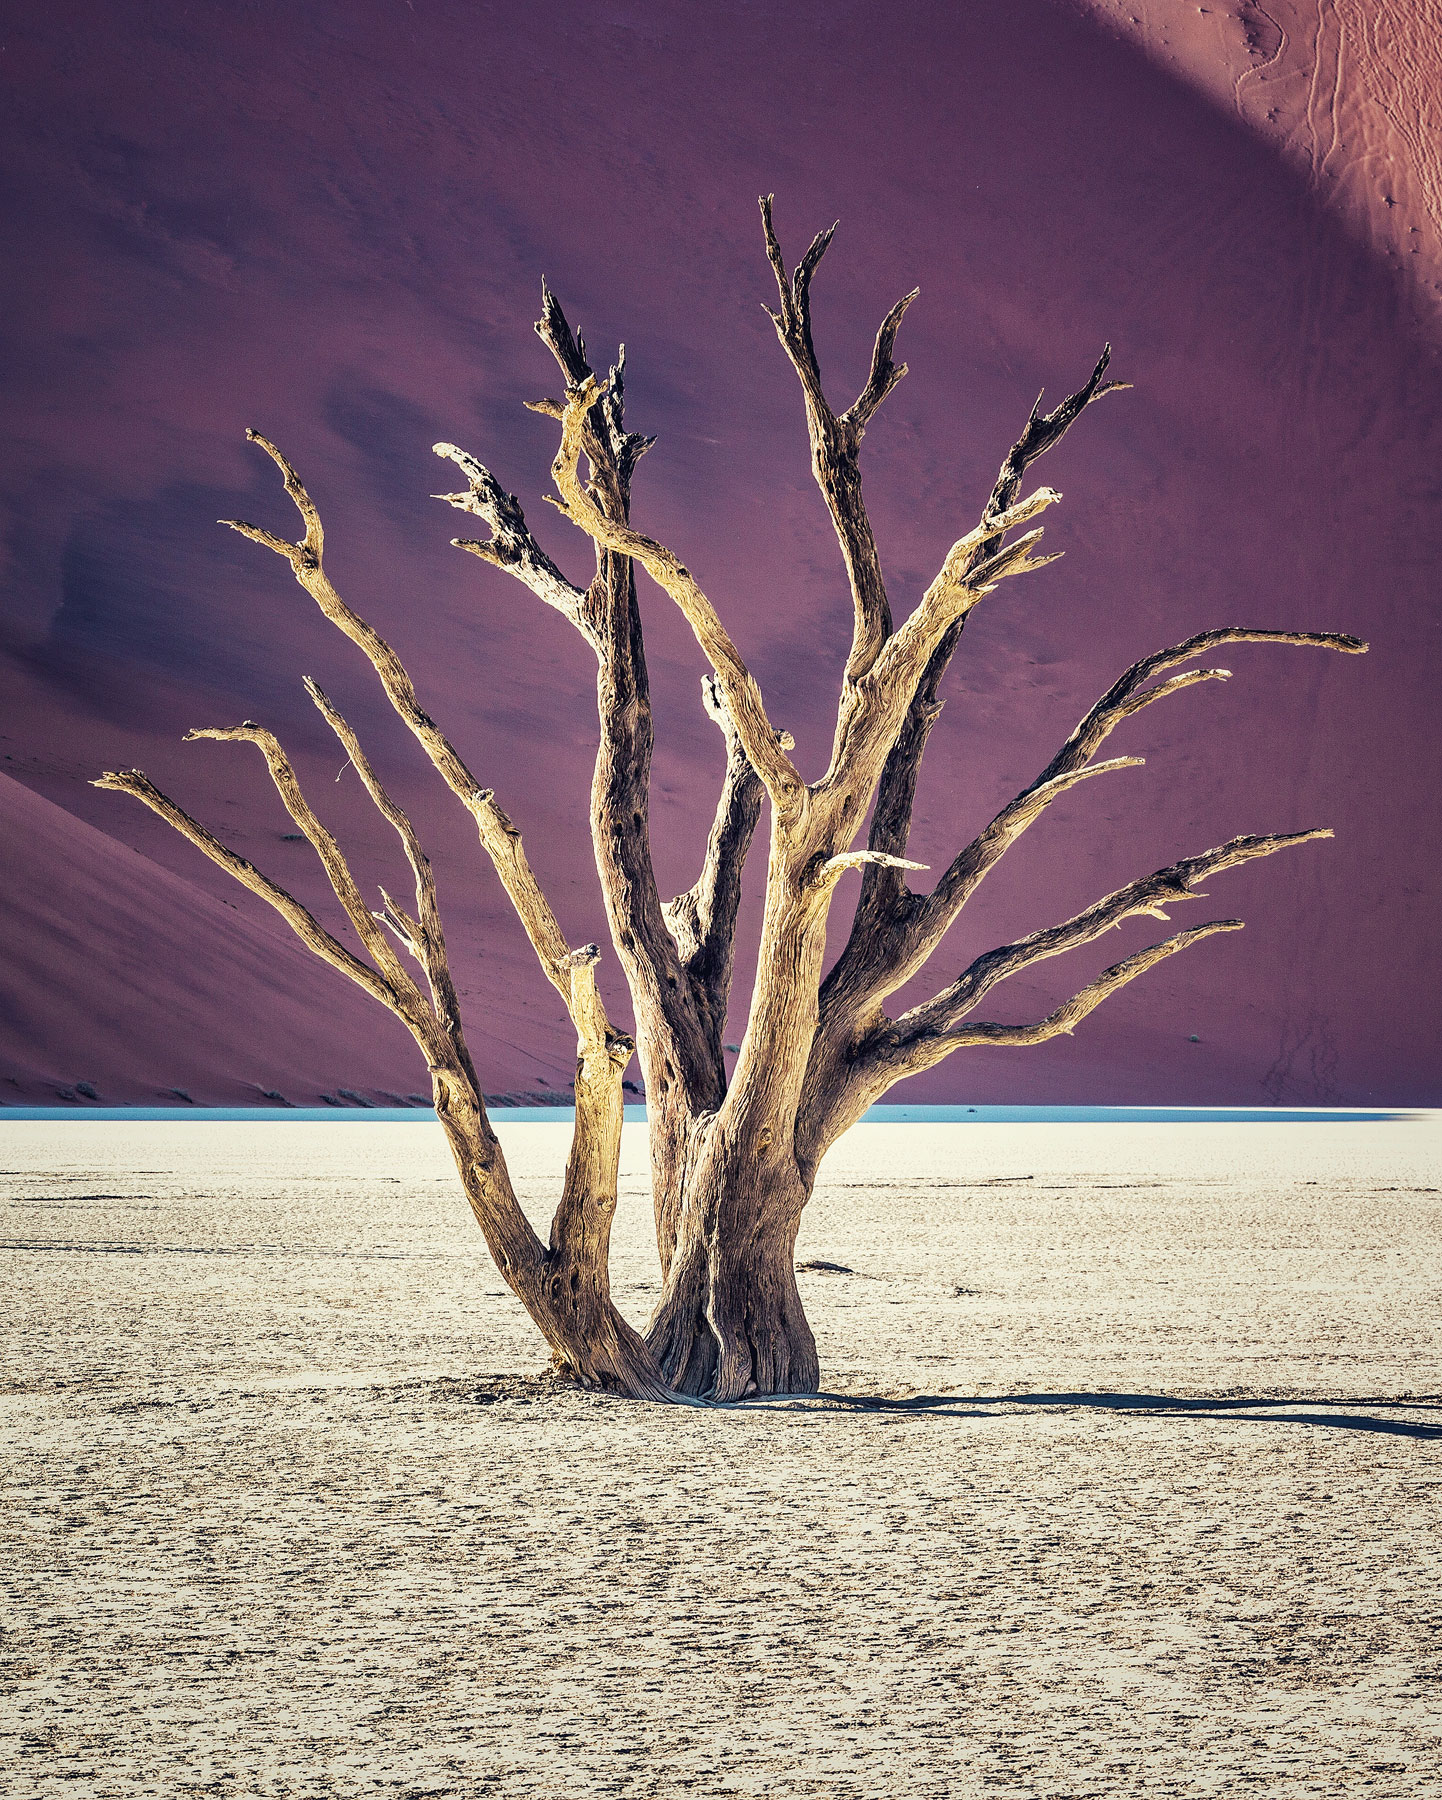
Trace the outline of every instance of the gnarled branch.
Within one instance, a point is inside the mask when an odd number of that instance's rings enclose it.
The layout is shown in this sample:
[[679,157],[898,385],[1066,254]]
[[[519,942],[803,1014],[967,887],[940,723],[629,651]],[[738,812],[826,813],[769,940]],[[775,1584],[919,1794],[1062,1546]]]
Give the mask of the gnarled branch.
[[808,1103],[798,1122],[798,1153],[812,1167],[835,1137],[862,1116],[869,1104],[900,1080],[925,1072],[959,1048],[979,1044],[1025,1046],[1068,1032],[1107,997],[1159,961],[1215,933],[1242,929],[1242,920],[1221,920],[1187,930],[1114,964],[1069,1001],[1042,1020],[1026,1024],[962,1022],[996,984],[1040,961],[1079,947],[1132,916],[1144,914],[1166,919],[1163,906],[1201,897],[1190,890],[1204,876],[1312,839],[1332,837],[1328,828],[1269,837],[1242,837],[1128,885],[1067,921],[978,957],[948,989],[897,1019],[874,1022],[840,1067],[816,1073],[808,1081]]
[[497,872],[548,979],[563,998],[582,1038],[602,1044],[610,1027],[592,975],[574,972],[569,965],[570,947],[528,864],[518,830],[496,802],[492,790],[481,787],[449,740],[421,706],[411,678],[389,643],[340,598],[322,567],[323,540],[318,512],[293,466],[272,442],[252,429],[246,437],[261,446],[281,470],[286,488],[307,527],[303,540],[293,544],[245,521],[224,519],[220,522],[287,558],[299,584],[312,596],[325,616],[363,651],[375,670],[392,705],[442,777],[474,818],[481,843]]
[[781,745],[781,734],[771,725],[757,684],[707,596],[681,561],[655,540],[605,515],[592,491],[581,480],[577,463],[584,449],[585,420],[602,392],[595,376],[589,376],[567,399],[560,411],[563,439],[551,469],[560,494],[559,509],[601,546],[636,560],[679,607],[715,673],[729,712],[748,757],[782,817],[794,817],[805,804],[806,787]]
[[719,1060],[734,959],[734,936],[744,863],[759,817],[763,790],[732,723],[714,674],[702,677],[703,705],[724,736],[726,766],[701,873],[693,887],[665,905],[664,915],[690,982],[705,1007],[707,1028]]
[[[625,348],[622,344],[604,390],[584,420],[582,448],[591,464],[598,500],[609,516],[624,519],[628,513],[630,477],[641,457],[654,445],[656,438],[626,431],[624,420]],[[581,385],[593,373],[582,335],[573,332],[556,297],[542,279],[542,315],[533,328],[554,357],[565,378],[568,393]],[[559,418],[559,410],[544,401],[536,408]]]
[[893,363],[892,354],[900,325],[909,306],[920,295],[917,287],[896,302],[880,326],[874,346],[871,365],[866,385],[842,417],[842,424],[861,435],[879,407],[908,372],[908,365]]
[[[928,1069],[963,1045],[976,1043],[1029,1044],[1068,1030],[1107,996],[1162,957],[1216,931],[1241,928],[1239,921],[1224,921],[1194,929],[1114,966],[1048,1019],[1026,1026],[983,1024],[964,1026],[962,1022],[996,984],[1043,960],[1078,948],[1135,915],[1167,917],[1164,906],[1199,897],[1191,888],[1204,877],[1306,841],[1333,835],[1326,828],[1294,834],[1240,837],[1199,856],[1180,861],[1115,891],[1073,918],[978,956],[950,987],[891,1022],[882,1015],[874,997],[858,991],[859,977],[848,987],[829,979],[823,1002],[826,1008],[807,1075],[804,1104],[797,1123],[798,1156],[813,1169],[829,1145],[894,1083]],[[1079,774],[1059,778],[1075,782]]]
[[[693,1109],[715,1108],[725,1093],[725,1070],[721,1042],[732,946],[728,935],[723,957],[712,933],[706,956],[690,964],[659,897],[651,849],[649,815],[653,724],[642,626],[632,559],[596,543],[597,570],[583,601],[583,626],[596,651],[599,736],[591,793],[591,833],[613,941],[628,980],[642,1045],[642,1066],[653,1110],[678,1102]],[[590,468],[589,491],[606,518],[629,524],[630,484],[636,463],[655,440],[626,430],[624,415],[625,350],[622,346],[602,393],[582,419],[581,440]],[[571,328],[555,295],[543,282],[541,316],[535,327],[564,376],[568,394],[593,376],[582,337]],[[727,845],[744,859],[748,840]],[[715,989],[719,974],[722,996],[718,1012]]]
[[453,539],[451,543],[523,581],[538,597],[584,631],[583,594],[563,574],[535,540],[516,496],[507,494],[491,472],[467,452],[448,442],[433,445],[435,455],[454,461],[468,479],[466,492],[432,496],[483,519],[492,528],[490,540]]
[[[989,518],[955,542],[913,613],[885,642],[865,676],[842,689],[831,763],[813,791],[839,836],[848,842],[875,790],[900,733],[904,735],[913,701],[935,648],[951,628],[1003,580],[1041,568],[1058,558],[1031,556],[1043,532],[1038,527],[1007,543],[1005,533],[1028,522],[1061,497],[1053,490],[1042,487],[1023,500]],[[873,842],[867,846],[881,857],[898,856],[906,844],[890,847]]]
[[[487,519],[493,534],[490,542],[452,541],[517,577],[574,624],[597,654],[598,745],[591,794],[592,837],[612,938],[630,988],[641,1037],[643,1070],[654,1104],[661,1104],[663,1088],[679,1083],[687,1105],[703,1109],[718,1106],[726,1088],[721,1040],[731,965],[735,906],[708,907],[702,941],[686,929],[688,896],[663,909],[656,885],[649,833],[649,788],[653,727],[641,621],[631,556],[596,542],[596,575],[584,592],[566,581],[533,537],[518,503],[479,462],[453,445],[437,444],[435,451],[456,461],[470,478],[467,494],[437,496]],[[606,383],[582,417],[577,436],[591,469],[587,492],[606,519],[628,525],[631,474],[654,440],[626,430],[624,418],[624,345]],[[553,354],[570,393],[594,378],[583,339],[572,330],[558,301],[544,281],[537,333]],[[723,893],[736,886],[751,835],[723,830],[706,868]],[[720,801],[723,816],[756,784],[743,752],[740,776],[727,778]],[[543,401],[536,409],[561,419],[565,408]],[[714,859],[734,857],[738,866],[721,869]]]
[[186,741],[208,740],[251,743],[260,749],[277,790],[289,814],[315,850],[333,890],[361,940],[393,991],[416,1005],[423,1004],[420,993],[396,957],[382,929],[367,906],[345,858],[331,833],[324,827],[305,798],[288,757],[274,734],[247,720],[236,728],[199,728],[186,732]]
[[1192,891],[1197,882],[1213,874],[1300,844],[1334,835],[1327,827],[1295,833],[1241,836],[1196,857],[1183,859],[1114,891],[1069,920],[979,956],[952,985],[928,1001],[900,1016],[887,1035],[899,1046],[950,1033],[993,986],[1035,963],[1080,947],[1133,916],[1146,915],[1167,919],[1166,906],[1201,897]]
[[305,678],[306,691],[342,745],[373,803],[398,835],[413,875],[416,913],[411,918],[382,887],[383,911],[377,916],[419,962],[430,986],[433,1010],[478,1093],[481,1088],[464,1035],[459,998],[450,972],[434,877],[430,861],[409,818],[383,787],[351,726],[312,678]]
[[854,607],[853,639],[845,670],[846,682],[855,682],[869,670],[891,631],[891,611],[873,532],[864,504],[859,467],[859,449],[866,427],[889,393],[908,372],[905,364],[896,365],[891,357],[902,318],[919,291],[915,289],[893,306],[878,331],[867,381],[854,403],[838,416],[826,399],[811,330],[809,283],[836,230],[835,225],[818,235],[793,273],[789,276],[772,220],[773,196],[760,199],[768,256],[777,280],[781,310],[768,313],[802,386],[811,448],[813,474],[827,506],[843,556]]
[[999,513],[1010,507],[1031,464],[1056,445],[1091,403],[1109,393],[1126,389],[1130,384],[1103,380],[1110,363],[1111,346],[1107,343],[1086,383],[1051,412],[1044,415],[1040,410],[1043,395],[1039,394],[1023,431],[1004,459],[986,509],[988,513]]
[[847,872],[880,862],[893,867],[923,871],[928,866],[867,849],[859,849],[839,853],[826,858],[821,864],[815,875],[814,885],[818,888],[829,888]]
[[129,794],[140,801],[223,870],[275,909],[307,948],[360,987],[414,1031],[414,1021],[406,1011],[401,992],[337,940],[301,902],[228,847],[154,785],[141,770],[107,771],[90,784],[98,788]]
[[[408,674],[387,642],[340,599],[323,571],[319,515],[293,468],[273,445],[251,432],[280,467],[307,529],[295,545],[243,521],[225,521],[284,557],[328,618],[365,651],[394,707],[468,810],[549,978],[561,993],[577,1030],[576,1114],[565,1183],[547,1248],[541,1245],[517,1201],[460,1027],[458,1002],[448,972],[430,868],[407,817],[385,792],[348,725],[314,683],[310,695],[341,739],[371,797],[400,836],[417,883],[415,918],[383,892],[384,912],[370,914],[339,851],[309,811],[278,744],[255,726],[204,735],[245,738],[260,744],[288,807],[316,848],[352,922],[384,973],[377,977],[333,939],[298,904],[213,840],[140,777],[108,777],[105,783],[135,792],[235,875],[279,907],[311,946],[397,1012],[428,1056],[438,1117],[447,1135],[469,1201],[504,1278],[522,1298],[562,1364],[582,1378],[659,1399],[670,1393],[643,1341],[614,1309],[609,1290],[608,1243],[616,1202],[624,1068],[635,1048],[632,1038],[610,1027],[596,982],[597,947],[571,950],[529,869],[515,828],[420,706]],[[422,961],[433,988],[428,1006],[384,935],[388,928]]]
[[1090,759],[1118,725],[1154,702],[1204,682],[1231,679],[1231,670],[1213,668],[1195,669],[1148,687],[1144,683],[1160,671],[1227,642],[1268,642],[1362,653],[1368,648],[1360,639],[1345,634],[1268,631],[1243,628],[1223,628],[1203,633],[1134,664],[1093,707],[1039,776],[1011,802],[975,841],[959,853],[917,913],[905,951],[909,965],[917,954],[928,954],[987,873],[1052,799],[1091,774],[1142,762],[1137,758],[1116,759],[1106,764],[1088,766]]
[[907,696],[913,691],[935,646],[948,628],[1004,580],[1049,565],[1061,556],[1032,557],[1031,553],[1044,533],[1040,526],[1007,543],[1005,534],[1030,521],[1062,498],[1059,492],[1043,486],[1024,499],[995,514],[985,514],[979,524],[954,543],[918,606],[888,643],[875,665],[875,684],[878,689],[904,687]]
[[1070,1034],[1082,1020],[1113,993],[1166,958],[1212,935],[1243,929],[1242,920],[1216,920],[1179,933],[1116,963],[1043,1020],[1021,1025],[979,1021],[912,1044],[906,1052],[906,1074],[919,1073],[959,1048],[977,1044],[1012,1046],[1034,1045],[1060,1034]]
[[[939,687],[960,641],[969,608],[957,611],[931,646],[924,668],[913,687],[905,717],[890,746],[877,786],[868,846],[897,856],[904,854],[909,837],[916,783],[930,732],[940,709]],[[1028,468],[1041,456],[1056,445],[1091,403],[1130,384],[1104,381],[1111,354],[1107,344],[1086,383],[1050,413],[1042,414],[1040,395],[1021,434],[1004,459],[983,512],[983,522],[997,520],[1014,505]],[[866,871],[856,919],[863,934],[894,911],[905,887],[901,873],[883,864]],[[994,533],[976,544],[978,561],[994,552],[999,542]]]
[[864,936],[859,925],[837,965],[835,992],[844,984],[854,1006],[859,996],[878,1000],[901,986],[925,964],[982,881],[1016,840],[1039,818],[1052,801],[1095,774],[1141,765],[1144,759],[1126,756],[1095,765],[1089,761],[1117,726],[1157,700],[1173,696],[1203,682],[1230,679],[1230,670],[1211,668],[1192,670],[1149,686],[1150,679],[1170,667],[1227,643],[1252,642],[1326,648],[1352,654],[1366,652],[1365,642],[1347,634],[1293,632],[1229,626],[1202,633],[1133,664],[1092,707],[1048,765],[953,860],[928,896],[894,895],[887,918],[868,918]]
[[1204,632],[1143,659],[1131,666],[1090,710],[1033,785],[1040,785],[1059,773],[1076,768],[1089,759],[1117,724],[1156,700],[1199,681],[1229,678],[1231,671],[1218,669],[1192,671],[1149,689],[1144,684],[1161,671],[1224,644],[1253,642],[1324,648],[1348,654],[1366,654],[1367,642],[1349,634],[1301,632],[1228,626]]
[[[138,771],[109,772],[93,784],[136,796],[231,875],[278,910],[305,945],[396,1014],[428,1058],[438,1118],[446,1132],[470,1206],[503,1277],[525,1303],[561,1363],[591,1382],[604,1382],[639,1396],[661,1400],[673,1397],[644,1343],[611,1304],[606,1252],[616,1200],[616,1168],[619,1149],[621,1071],[634,1046],[621,1034],[608,1032],[593,1054],[584,1045],[577,1080],[577,1126],[549,1249],[539,1240],[518,1201],[462,1037],[425,1005],[408,976],[400,988],[350,954],[298,901],[213,837]],[[287,805],[312,840],[359,931],[359,892],[338,850],[310,814],[274,741],[254,727],[237,731],[190,734],[255,741],[263,748]],[[405,933],[419,933],[419,923],[393,908]],[[579,958],[576,966],[593,981],[592,958]],[[386,814],[395,823],[404,817],[392,804]],[[409,850],[414,836],[403,829]]]

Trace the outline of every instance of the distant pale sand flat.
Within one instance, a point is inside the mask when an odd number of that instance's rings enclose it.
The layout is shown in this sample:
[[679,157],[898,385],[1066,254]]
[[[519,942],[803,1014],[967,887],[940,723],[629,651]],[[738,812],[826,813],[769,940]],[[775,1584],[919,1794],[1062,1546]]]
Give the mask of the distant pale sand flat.
[[[486,1260],[433,1124],[0,1124],[7,1334],[3,1527],[7,1600],[0,1789],[8,1796],[899,1796],[1432,1795],[1442,1784],[1442,1123],[1380,1124],[861,1126],[832,1153],[802,1238],[803,1278],[832,1399],[725,1411],[659,1408],[543,1391],[538,1339]],[[646,1221],[644,1128],[628,1126],[615,1281],[630,1316],[644,1317],[658,1279]],[[508,1155],[541,1221],[565,1154],[564,1128],[501,1122]]]

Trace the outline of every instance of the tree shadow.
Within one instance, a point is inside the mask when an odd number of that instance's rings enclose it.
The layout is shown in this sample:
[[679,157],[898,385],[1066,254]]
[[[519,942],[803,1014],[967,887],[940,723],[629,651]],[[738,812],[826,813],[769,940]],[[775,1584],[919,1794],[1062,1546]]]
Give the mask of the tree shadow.
[[[1411,1398],[1357,1397],[1326,1398],[1306,1397],[1187,1398],[1162,1394],[1088,1393],[1032,1393],[974,1396],[921,1394],[904,1398],[825,1391],[810,1397],[759,1397],[736,1403],[742,1407],[779,1406],[838,1413],[876,1413],[928,1417],[980,1419],[1001,1416],[1012,1408],[1038,1407],[1053,1411],[1092,1409],[1110,1413],[1207,1420],[1218,1423],[1297,1424],[1421,1439],[1442,1439],[1442,1421],[1433,1423],[1351,1409],[1385,1409],[1401,1413],[1425,1412],[1442,1414],[1442,1400],[1435,1396]],[[1279,1408],[1336,1410],[1270,1410]]]

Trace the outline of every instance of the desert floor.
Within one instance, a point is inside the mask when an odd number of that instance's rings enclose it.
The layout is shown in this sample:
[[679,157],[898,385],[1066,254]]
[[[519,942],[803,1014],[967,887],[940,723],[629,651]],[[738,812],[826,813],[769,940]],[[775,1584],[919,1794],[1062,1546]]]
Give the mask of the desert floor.
[[[485,1259],[433,1124],[0,1124],[8,1355],[4,1419],[5,1673],[0,1788],[6,1795],[908,1796],[1417,1795],[1442,1793],[1442,1120],[1381,1124],[862,1126],[829,1159],[798,1255],[846,1266],[802,1275],[831,1393],[814,1402],[698,1411],[547,1392],[537,1338]],[[657,1287],[647,1227],[644,1127],[627,1127],[616,1277],[621,1302],[640,1319]],[[527,1201],[544,1215],[565,1154],[561,1126],[502,1125]]]

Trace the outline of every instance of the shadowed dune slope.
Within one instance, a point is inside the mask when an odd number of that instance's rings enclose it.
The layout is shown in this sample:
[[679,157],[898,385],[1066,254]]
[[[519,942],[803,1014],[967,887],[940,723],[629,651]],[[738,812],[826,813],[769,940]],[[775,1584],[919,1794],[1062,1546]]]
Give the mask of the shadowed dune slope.
[[1442,0],[1239,0],[1237,7],[1179,5],[1173,0],[1078,0],[1103,30],[1119,33],[1260,135],[1304,181],[1322,204],[1346,223],[1402,281],[1418,314],[1435,331],[1442,323]]

